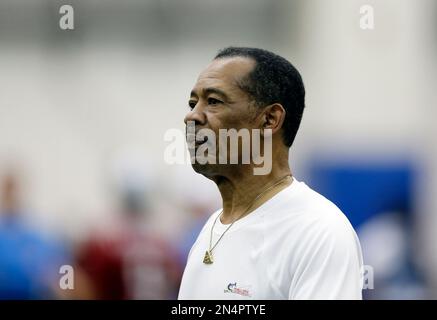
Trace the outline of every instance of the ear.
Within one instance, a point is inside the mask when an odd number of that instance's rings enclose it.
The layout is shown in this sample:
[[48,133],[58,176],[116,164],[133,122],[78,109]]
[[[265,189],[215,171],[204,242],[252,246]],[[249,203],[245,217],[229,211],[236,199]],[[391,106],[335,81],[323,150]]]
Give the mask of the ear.
[[279,131],[282,127],[285,120],[286,111],[282,105],[278,103],[275,103],[264,108],[262,112],[262,131],[264,135],[264,129],[270,129],[272,130],[272,134],[274,134]]

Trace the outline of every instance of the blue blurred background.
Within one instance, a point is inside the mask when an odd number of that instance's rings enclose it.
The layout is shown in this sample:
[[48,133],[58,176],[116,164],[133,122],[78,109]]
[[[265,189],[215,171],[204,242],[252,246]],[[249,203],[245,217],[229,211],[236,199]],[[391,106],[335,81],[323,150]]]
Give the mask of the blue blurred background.
[[[303,75],[307,93],[306,110],[290,159],[294,175],[336,203],[346,214],[358,232],[366,264],[373,269],[373,286],[363,291],[366,299],[437,299],[437,125],[437,94],[437,5],[436,1],[280,0],[177,0],[114,1],[110,0],[68,1],[74,9],[74,30],[60,30],[59,25],[61,1],[41,0],[0,0],[0,299],[175,299],[188,251],[207,216],[221,205],[219,193],[211,182],[193,172],[189,165],[170,165],[163,160],[167,143],[163,134],[172,128],[183,130],[188,96],[198,74],[220,48],[231,45],[254,46],[271,50],[289,59]],[[74,272],[74,290],[64,290],[59,286],[61,265],[72,265]],[[360,29],[360,8],[370,4],[374,10],[374,30]]]

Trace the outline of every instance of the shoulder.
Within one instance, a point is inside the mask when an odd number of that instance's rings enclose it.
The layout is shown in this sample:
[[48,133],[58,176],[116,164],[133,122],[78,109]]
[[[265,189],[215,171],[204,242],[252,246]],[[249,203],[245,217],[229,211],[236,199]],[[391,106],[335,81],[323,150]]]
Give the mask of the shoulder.
[[289,244],[293,244],[294,250],[300,247],[305,250],[319,246],[326,247],[330,245],[341,246],[350,246],[354,247],[358,241],[356,234],[346,215],[332,202],[322,195],[313,190],[304,183],[295,180],[296,185],[285,192],[278,201],[278,205],[272,210],[271,214],[266,215],[265,220],[268,225],[271,219],[271,227],[277,229],[276,236],[278,237],[285,238]]
[[342,211],[333,203],[301,182],[295,181],[295,186],[291,187],[278,198],[275,206],[264,215],[263,224],[265,228],[265,246],[264,255],[268,264],[270,279],[282,293],[284,297],[296,299],[301,298],[310,298],[355,297],[359,298],[360,294],[359,282],[360,268],[362,264],[362,255],[358,239],[352,226]]

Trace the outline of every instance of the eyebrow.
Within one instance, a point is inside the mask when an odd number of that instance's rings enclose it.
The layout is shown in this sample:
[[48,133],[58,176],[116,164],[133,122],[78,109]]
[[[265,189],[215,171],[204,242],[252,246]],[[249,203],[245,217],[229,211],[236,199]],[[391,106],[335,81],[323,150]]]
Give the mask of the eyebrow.
[[[229,98],[227,94],[223,91],[217,88],[212,87],[208,87],[203,89],[202,90],[203,95],[207,95],[213,93],[214,93],[222,97],[226,100],[229,100]],[[198,95],[193,89],[190,94],[190,96],[198,97]]]

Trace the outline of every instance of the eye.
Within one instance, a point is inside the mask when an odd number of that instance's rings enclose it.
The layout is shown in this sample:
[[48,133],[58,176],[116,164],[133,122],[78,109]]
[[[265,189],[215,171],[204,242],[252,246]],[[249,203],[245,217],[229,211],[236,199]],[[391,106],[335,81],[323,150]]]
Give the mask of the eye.
[[216,105],[221,103],[223,102],[219,100],[214,98],[208,98],[208,104],[211,105]]
[[196,107],[197,101],[193,100],[189,100],[188,105],[190,109],[194,109],[195,105]]

